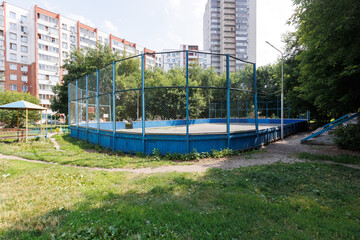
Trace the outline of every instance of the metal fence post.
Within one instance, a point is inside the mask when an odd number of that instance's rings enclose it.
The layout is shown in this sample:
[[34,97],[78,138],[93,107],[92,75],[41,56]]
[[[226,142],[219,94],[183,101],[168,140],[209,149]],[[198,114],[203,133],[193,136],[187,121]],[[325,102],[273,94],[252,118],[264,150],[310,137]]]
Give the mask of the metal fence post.
[[75,110],[75,118],[77,130],[78,132],[78,126],[79,128],[78,124],[79,120],[78,122],[78,80],[76,80],[76,88],[75,97],[76,101]]
[[147,152],[146,151],[145,142],[145,88],[144,71],[144,54],[141,54],[141,82],[142,100],[142,139],[143,153]]
[[230,148],[230,73],[229,58],[229,54],[227,54],[226,57],[226,72],[227,90],[227,119],[226,123],[227,133],[227,147]]
[[268,100],[266,103],[266,118],[268,118]]
[[116,148],[116,116],[116,91],[115,74],[115,62],[113,62],[113,113],[112,111],[113,117],[112,115],[113,123],[113,149],[115,152]]
[[86,84],[86,141],[88,141],[88,121],[89,123],[88,118],[88,76],[87,74],[85,78]]
[[70,83],[67,84],[68,90],[68,128],[70,128],[70,91],[69,87]]
[[258,121],[258,117],[257,94],[257,84],[256,67],[256,63],[253,64],[254,79],[254,83],[255,97],[255,119],[256,135],[256,147],[259,148],[260,143],[259,134]]
[[189,53],[187,49],[186,51],[186,152],[189,153],[190,151],[190,147],[189,130],[189,80],[188,57]]
[[97,78],[96,77],[97,81],[96,86],[97,86],[96,93],[96,104],[97,120],[97,128],[98,146],[100,143],[100,117],[99,100],[99,71],[97,68],[96,72]]

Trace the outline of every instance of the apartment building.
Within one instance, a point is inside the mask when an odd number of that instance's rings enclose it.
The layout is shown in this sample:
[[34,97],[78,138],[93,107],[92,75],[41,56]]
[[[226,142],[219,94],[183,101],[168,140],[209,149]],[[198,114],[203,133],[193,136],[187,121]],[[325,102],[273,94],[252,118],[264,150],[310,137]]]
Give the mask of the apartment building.
[[[197,45],[187,45],[183,44],[182,46],[181,44],[179,49],[164,49],[163,52],[180,51],[187,50],[191,51],[189,53],[188,59],[189,61],[189,65],[195,65],[203,67],[205,69],[209,68],[211,65],[211,56],[212,55],[201,52],[199,52],[199,46]],[[186,53],[184,52],[176,52],[172,53],[169,53],[163,54],[163,71],[167,71],[173,68],[182,68],[186,66]],[[192,52],[192,51],[196,51],[197,52]]]
[[[84,24],[77,20],[70,19],[61,15],[41,8],[36,5],[29,10],[4,2],[0,5],[0,90],[6,90],[28,92],[40,99],[40,104],[45,107],[50,108],[51,101],[54,96],[52,89],[56,84],[61,83],[63,76],[67,74],[66,70],[61,68],[65,59],[68,59],[71,50],[78,48],[95,47],[97,42],[108,45],[115,52],[119,52],[124,56],[129,56],[146,52],[153,53],[153,51],[90,26]],[[146,56],[146,67],[162,66],[162,61],[153,54]]]
[[[237,58],[253,62],[256,62],[256,0],[208,0],[205,7],[205,12],[203,18],[203,31],[204,49],[213,53],[230,54],[237,57]],[[213,55],[211,58],[211,62],[218,74],[221,74],[226,71],[226,62],[224,57]],[[234,71],[243,67],[243,63],[230,58],[230,71]]]

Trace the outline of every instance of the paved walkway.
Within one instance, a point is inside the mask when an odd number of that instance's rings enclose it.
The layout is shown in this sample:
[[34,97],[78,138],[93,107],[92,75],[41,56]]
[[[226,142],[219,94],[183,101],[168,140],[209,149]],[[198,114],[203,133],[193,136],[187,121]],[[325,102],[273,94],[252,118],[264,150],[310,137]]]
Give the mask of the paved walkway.
[[[347,152],[343,150],[340,150],[333,146],[315,146],[300,144],[300,139],[304,137],[305,133],[300,133],[286,138],[282,141],[278,141],[270,144],[262,148],[265,151],[260,151],[256,153],[247,155],[237,156],[225,159],[208,159],[202,160],[191,165],[178,165],[164,166],[153,168],[139,168],[135,169],[123,168],[114,168],[110,169],[106,168],[88,167],[69,165],[62,165],[76,168],[113,172],[127,172],[139,174],[145,174],[169,172],[201,172],[211,168],[226,169],[230,170],[231,169],[250,166],[261,165],[267,165],[277,163],[289,163],[306,162],[295,157],[294,154],[300,152],[307,152],[316,154],[337,155]],[[58,163],[54,163],[35,160],[31,160],[19,157],[0,154],[0,159],[9,159],[46,164],[59,165]],[[351,164],[346,164],[327,161],[318,161],[323,163],[339,165],[360,170],[360,166]],[[59,147],[54,138],[54,145]]]

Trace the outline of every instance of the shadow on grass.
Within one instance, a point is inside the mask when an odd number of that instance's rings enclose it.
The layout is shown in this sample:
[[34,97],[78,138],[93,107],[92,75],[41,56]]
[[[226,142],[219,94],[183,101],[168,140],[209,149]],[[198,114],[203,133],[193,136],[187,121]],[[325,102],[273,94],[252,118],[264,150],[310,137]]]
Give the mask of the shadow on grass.
[[32,219],[33,226],[23,226],[20,221],[14,227],[24,227],[32,230],[10,230],[4,234],[4,238],[18,238],[95,239],[227,239],[252,238],[259,239],[282,238],[318,238],[322,239],[337,238],[358,238],[360,234],[359,220],[360,212],[356,210],[358,197],[360,193],[360,171],[335,166],[307,163],[289,165],[280,164],[269,166],[247,168],[230,171],[220,170],[209,170],[202,177],[184,173],[143,176],[129,180],[130,187],[122,188],[122,178],[111,180],[106,187],[84,191],[84,200],[69,209],[56,209],[42,216]]

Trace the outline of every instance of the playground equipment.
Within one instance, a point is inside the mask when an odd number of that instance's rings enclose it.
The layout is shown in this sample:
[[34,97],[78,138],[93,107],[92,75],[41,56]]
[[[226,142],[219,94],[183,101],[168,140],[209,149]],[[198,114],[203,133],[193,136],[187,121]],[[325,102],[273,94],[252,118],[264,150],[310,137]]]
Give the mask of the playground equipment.
[[[65,124],[66,122],[66,115],[62,113],[54,113],[50,115],[51,130],[51,134],[53,131],[53,127],[55,127],[55,132],[58,133],[65,133],[67,132],[67,128]],[[53,119],[53,116],[55,116],[55,119]],[[58,118],[59,120],[56,119]],[[54,123],[55,121],[55,125]]]
[[[189,153],[195,149],[200,152],[206,152],[228,148],[236,150],[255,148],[280,138],[280,119],[259,118],[256,72],[256,64],[227,54],[218,54],[184,50],[159,53],[146,53],[122,59],[92,73],[75,80],[68,84],[68,93],[69,125],[71,136],[118,151],[152,153],[155,148],[162,154],[177,152],[177,153]],[[220,76],[218,82],[204,81],[197,75],[196,58],[197,54],[208,54],[212,57],[218,58],[224,65],[225,74]],[[169,54],[175,57],[185,56],[185,69],[181,70],[177,65],[165,72],[155,69],[145,69],[145,62],[161,54]],[[307,119],[284,119],[284,136],[306,129],[307,125]],[[136,60],[140,63],[140,74],[127,76],[123,72],[128,62]],[[212,114],[213,103],[222,103],[222,110],[214,115]],[[160,85],[157,76],[165,78],[167,85]],[[246,114],[240,103],[248,103]],[[252,71],[250,76],[242,73]],[[230,66],[234,73],[230,73]]]
[[310,140],[340,125],[341,124],[345,123],[359,116],[360,116],[360,113],[350,113],[352,114],[347,114],[325,125],[319,128],[311,134],[301,140],[301,143],[305,143],[305,142]]
[[[28,111],[31,110],[36,111],[40,111],[40,115],[42,116],[42,111],[43,113],[44,109],[47,115],[47,109],[37,105],[21,100],[23,101],[19,101],[7,104],[0,106],[0,109],[9,110],[17,110],[17,128],[15,129],[6,129],[6,128],[1,130],[2,134],[0,135],[0,139],[17,139],[21,141],[25,138],[25,142],[27,142],[28,138],[37,137],[43,137],[47,138],[47,125],[45,121],[45,131],[42,127],[42,122],[40,119],[40,129],[33,129],[35,128],[29,129],[28,126]],[[26,112],[25,129],[20,129],[19,126],[19,111],[21,110],[25,110]]]

